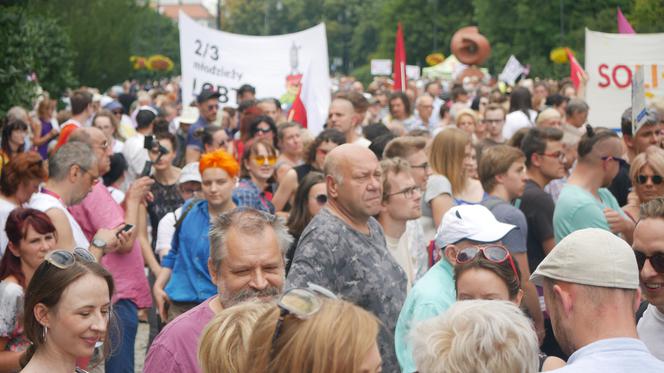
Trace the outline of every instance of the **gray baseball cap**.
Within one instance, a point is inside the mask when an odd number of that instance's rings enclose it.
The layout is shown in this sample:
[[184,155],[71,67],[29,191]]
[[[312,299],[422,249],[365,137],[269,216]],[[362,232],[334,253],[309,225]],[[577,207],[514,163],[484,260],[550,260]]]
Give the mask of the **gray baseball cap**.
[[590,286],[627,289],[637,289],[639,285],[639,273],[634,252],[627,242],[608,231],[597,228],[589,228],[576,231],[567,236],[557,244],[554,248],[544,259],[530,277],[531,281],[541,287],[543,278]]

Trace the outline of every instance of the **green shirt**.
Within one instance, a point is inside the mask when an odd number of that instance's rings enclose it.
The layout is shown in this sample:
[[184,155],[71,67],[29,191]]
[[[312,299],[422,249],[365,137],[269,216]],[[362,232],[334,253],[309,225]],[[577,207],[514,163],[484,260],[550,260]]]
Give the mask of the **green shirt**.
[[417,371],[413,358],[410,337],[411,329],[416,323],[436,316],[445,312],[455,301],[456,297],[453,266],[443,257],[439,262],[435,265],[419,280],[415,284],[409,293],[399,315],[395,331],[395,347],[398,359],[402,372],[409,373]]
[[582,188],[576,185],[566,184],[562,190],[556,203],[553,220],[554,230],[554,235],[556,243],[574,231],[586,228],[598,228],[610,230],[610,228],[604,214],[603,209],[607,207],[625,216],[617,201],[608,189],[601,187],[598,191],[601,201],[597,200],[594,195]]

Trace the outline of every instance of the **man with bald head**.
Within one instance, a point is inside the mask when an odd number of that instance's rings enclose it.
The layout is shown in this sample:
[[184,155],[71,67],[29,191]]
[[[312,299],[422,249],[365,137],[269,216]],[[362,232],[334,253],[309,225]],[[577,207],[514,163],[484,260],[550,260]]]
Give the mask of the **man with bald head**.
[[[79,205],[69,207],[69,211],[80,226],[85,236],[100,250],[96,254],[100,263],[112,274],[116,287],[113,306],[114,318],[117,322],[118,328],[111,331],[110,336],[115,352],[105,361],[105,371],[109,373],[134,371],[134,345],[138,324],[137,309],[149,308],[151,304],[151,295],[149,285],[144,273],[144,262],[138,237],[138,229],[129,229],[121,235],[125,238],[122,245],[113,251],[109,250],[107,243],[93,239],[96,232],[101,229],[120,229],[127,224],[137,226],[140,213],[145,213],[141,205],[154,181],[146,176],[134,181],[127,192],[123,206],[117,204],[104,184],[96,181],[92,190]],[[98,174],[102,176],[110,170],[110,157],[112,150],[105,135],[100,129],[93,127],[75,129],[69,137],[68,142],[84,142],[91,148],[96,157]]]
[[380,165],[376,157],[369,149],[357,144],[345,144],[334,149],[327,155],[324,167],[328,199],[327,205],[312,220],[301,235],[287,280],[287,288],[306,287],[309,282],[323,286],[376,315],[383,325],[378,341],[383,363],[383,372],[397,372],[398,368],[394,347],[394,331],[399,312],[406,295],[407,276],[387,250],[383,232],[378,222],[372,217],[380,213],[382,197],[382,175]]

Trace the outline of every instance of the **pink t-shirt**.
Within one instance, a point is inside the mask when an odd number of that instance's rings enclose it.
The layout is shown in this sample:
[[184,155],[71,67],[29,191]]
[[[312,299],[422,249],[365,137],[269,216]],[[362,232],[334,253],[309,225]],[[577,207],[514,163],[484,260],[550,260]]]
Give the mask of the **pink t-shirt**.
[[[101,263],[112,275],[115,283],[115,294],[113,300],[115,302],[122,299],[128,299],[135,303],[138,308],[149,308],[152,303],[150,289],[144,270],[144,262],[139,241],[136,239],[130,252],[126,253],[108,253],[102,258]],[[88,240],[92,241],[95,233],[101,228],[112,229],[124,223],[125,213],[123,207],[117,204],[102,182],[98,182],[92,190],[80,204],[67,208],[81,227]]]
[[201,369],[198,362],[197,349],[202,332],[205,327],[215,315],[209,304],[212,300],[216,300],[217,296],[213,296],[169,323],[154,340],[147,354],[143,372],[148,373],[200,373]]

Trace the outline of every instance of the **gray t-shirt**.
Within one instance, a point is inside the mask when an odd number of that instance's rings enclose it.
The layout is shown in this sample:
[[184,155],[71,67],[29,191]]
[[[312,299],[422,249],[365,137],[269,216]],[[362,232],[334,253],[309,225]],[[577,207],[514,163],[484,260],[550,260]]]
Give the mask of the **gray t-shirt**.
[[338,295],[343,299],[351,302],[373,313],[383,323],[378,340],[379,347],[383,361],[383,372],[398,372],[398,365],[394,348],[394,332],[399,314],[406,296],[407,279],[404,272],[387,250],[383,230],[374,218],[370,218],[368,223],[371,234],[367,235],[355,230],[324,208],[315,216],[302,233],[295,252],[291,268],[286,283],[286,288],[306,287],[309,282],[325,287]]
[[527,224],[525,216],[522,211],[503,200],[494,196],[488,196],[481,204],[489,209],[500,222],[514,225],[518,228],[512,230],[506,234],[501,241],[512,254],[527,253]]
[[639,339],[641,339],[651,353],[660,360],[664,360],[664,314],[657,309],[655,305],[649,304],[643,316],[639,321],[637,328]]
[[452,187],[450,181],[444,175],[432,174],[427,180],[427,184],[425,192],[422,201],[422,216],[433,218],[431,205],[431,201],[435,198],[442,194],[447,194],[452,196]]

